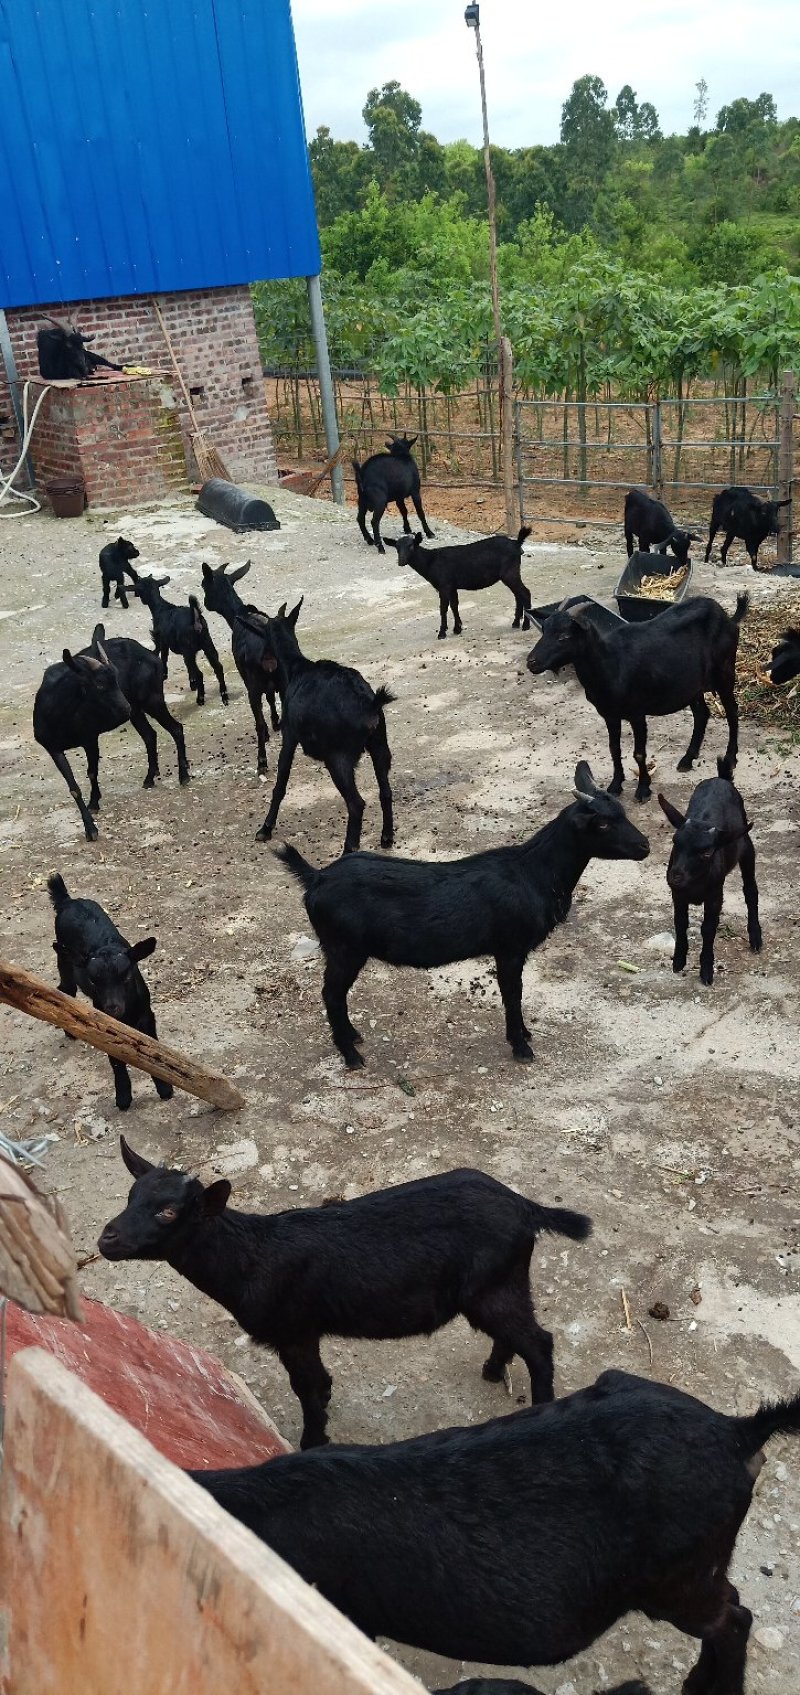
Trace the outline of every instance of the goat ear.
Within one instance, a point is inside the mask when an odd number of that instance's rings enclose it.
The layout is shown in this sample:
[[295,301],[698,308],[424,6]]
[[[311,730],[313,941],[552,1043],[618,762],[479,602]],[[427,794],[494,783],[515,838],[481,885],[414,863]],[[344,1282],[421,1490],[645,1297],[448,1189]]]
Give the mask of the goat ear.
[[165,575],[161,577],[154,579],[155,586],[159,588],[168,585],[171,579],[169,575]]
[[278,609],[276,615],[276,619],[280,619],[282,620],[286,618],[286,613],[287,603],[284,601]]
[[304,600],[304,594],[293,609],[288,613],[287,622],[295,628]]
[[214,572],[207,562],[203,562],[201,566],[202,575],[204,582],[210,581],[213,577],[215,573]]
[[658,797],[658,802],[668,820],[676,830],[681,828],[685,822],[685,815],[680,812],[663,794],[659,792]]
[[207,1217],[215,1217],[223,1212],[231,1193],[231,1183],[225,1179],[220,1179],[208,1186],[204,1191],[201,1203],[203,1214]]
[[124,1135],[120,1135],[120,1148],[122,1159],[128,1170],[135,1179],[156,1168],[153,1164],[135,1152],[127,1142]]
[[103,623],[99,623],[94,627],[90,644],[94,650],[99,643],[105,642],[105,627]]
[[415,434],[414,436],[409,438],[406,431],[404,434],[404,439],[407,443],[410,448],[415,444],[418,439],[418,435]]
[[580,761],[576,768],[574,780],[575,793],[582,798],[592,798],[597,792],[597,785],[587,761]]
[[157,940],[154,936],[150,936],[135,943],[128,948],[128,955],[132,962],[135,963],[149,956],[155,951],[157,944]]
[[73,656],[69,649],[65,647],[62,652],[62,659],[64,664],[69,668],[75,672],[79,672],[80,668],[78,662]]
[[576,605],[564,607],[569,617],[583,629],[590,629],[590,622],[587,616],[587,613],[590,601],[583,601]]

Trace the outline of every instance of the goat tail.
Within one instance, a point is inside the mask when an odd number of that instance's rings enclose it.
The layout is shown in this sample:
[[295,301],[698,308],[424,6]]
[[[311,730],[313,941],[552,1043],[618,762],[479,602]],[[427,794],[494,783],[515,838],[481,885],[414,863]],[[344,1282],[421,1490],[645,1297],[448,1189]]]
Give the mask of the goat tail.
[[748,1458],[753,1456],[775,1435],[779,1433],[800,1435],[800,1393],[792,1398],[773,1403],[763,1403],[753,1416],[734,1419],[744,1454]]
[[731,783],[734,781],[734,773],[732,764],[727,755],[717,758],[717,768],[719,777]]
[[64,906],[71,898],[62,877],[58,872],[48,878],[47,886],[50,899],[56,913],[60,912]]
[[307,890],[317,874],[317,869],[301,855],[297,849],[290,844],[284,843],[274,850],[275,856]]
[[533,1201],[528,1202],[535,1230],[559,1234],[577,1241],[585,1240],[592,1234],[593,1224],[588,1216],[560,1207],[544,1207]]
[[733,615],[733,621],[739,626],[749,612],[751,599],[749,591],[742,591],[737,594],[736,608]]
[[193,624],[196,631],[202,631],[205,622],[200,604],[196,595],[190,594],[188,597],[188,603],[193,615]]
[[351,462],[356,484],[357,490],[360,496],[362,490],[361,467],[357,460],[353,459]]
[[517,545],[521,547],[522,545],[532,533],[532,527],[529,525],[522,525],[517,536]]
[[375,700],[378,707],[382,710],[387,706],[395,702],[397,697],[386,687],[382,685],[375,691]]

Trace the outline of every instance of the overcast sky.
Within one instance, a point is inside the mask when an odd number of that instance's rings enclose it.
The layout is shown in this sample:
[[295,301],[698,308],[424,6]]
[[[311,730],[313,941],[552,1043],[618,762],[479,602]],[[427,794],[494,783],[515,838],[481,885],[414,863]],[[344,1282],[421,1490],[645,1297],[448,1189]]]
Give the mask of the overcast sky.
[[[532,0],[480,0],[491,138],[507,148],[558,141],[561,106],[575,79],[589,72],[601,76],[612,100],[625,82],[657,107],[664,132],[684,131],[691,122],[695,83],[704,76],[709,86],[709,123],[721,106],[740,95],[753,98],[765,89],[774,95],[781,119],[797,112],[800,104],[797,70],[798,14],[796,0],[653,0],[574,0],[571,4]],[[361,108],[368,90],[395,78],[421,102],[424,126],[443,141],[464,137],[476,143],[480,140],[480,110],[473,34],[463,22],[464,0],[292,0],[308,137],[323,123],[337,138],[364,140]]]

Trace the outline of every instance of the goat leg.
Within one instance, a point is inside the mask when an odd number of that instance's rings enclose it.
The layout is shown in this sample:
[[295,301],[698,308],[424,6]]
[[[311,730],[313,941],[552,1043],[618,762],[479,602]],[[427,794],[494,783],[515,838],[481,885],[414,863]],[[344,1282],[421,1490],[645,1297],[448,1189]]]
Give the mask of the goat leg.
[[438,640],[446,639],[447,635],[447,618],[449,603],[448,595],[446,590],[439,590],[440,614],[440,627],[438,633]]
[[700,960],[700,979],[704,985],[711,986],[714,978],[714,942],[717,931],[723,903],[723,883],[709,893],[704,901],[704,915],[701,927],[702,945]]
[[181,724],[169,711],[164,701],[160,700],[156,703],[147,707],[148,712],[167,732],[174,740],[177,752],[179,781],[181,785],[188,783],[190,779],[190,773],[186,753],[184,732]]
[[265,841],[270,839],[277,820],[280,807],[285,795],[297,745],[285,732],[282,742],[277,767],[276,778],[268,811],[264,823],[256,835],[256,840]]
[[160,776],[156,735],[141,709],[137,708],[131,712],[131,724],[144,742],[147,754],[148,764],[147,772],[142,786],[148,788],[153,787],[156,779]]
[[425,536],[429,539],[435,539],[434,532],[430,529],[425,515],[420,496],[412,493],[411,498],[418,518],[421,524]]
[[302,1450],[327,1444],[327,1411],[332,1389],[332,1380],[321,1359],[318,1338],[308,1338],[302,1341],[279,1346],[278,1355],[288,1374],[291,1386],[301,1405],[303,1416],[303,1429],[300,1446]]
[[343,851],[345,854],[359,850],[365,804],[356,784],[354,763],[345,753],[339,753],[324,762],[333,782],[345,801],[348,814],[348,820]]
[[98,831],[90,810],[86,806],[70,765],[63,752],[58,752],[48,749],[51,758],[67,784],[69,791],[77,806],[84,825],[86,839],[91,842],[98,838]]
[[762,934],[758,909],[758,891],[755,873],[755,852],[752,842],[748,839],[741,857],[740,867],[747,913],[748,929],[748,938],[751,951],[760,953],[762,946]]
[[686,753],[678,762],[677,769],[681,771],[691,771],[694,762],[699,756],[710,715],[709,709],[705,701],[704,694],[699,694],[690,704],[693,720],[693,730]]
[[322,996],[334,1044],[342,1054],[348,1069],[363,1067],[364,1061],[355,1044],[362,1039],[350,1020],[347,1004],[347,996],[365,962],[363,957],[340,952],[326,957]]
[[403,524],[403,530],[405,534],[411,534],[411,528],[408,517],[408,513],[405,499],[401,498],[396,501],[397,507],[401,515]]
[[630,720],[634,738],[634,758],[636,762],[639,774],[635,797],[638,802],[643,803],[651,797],[651,787],[647,763],[647,724],[645,716]]
[[257,775],[266,774],[268,767],[266,745],[268,734],[261,704],[262,699],[260,685],[248,687],[248,698],[255,724],[257,737]]
[[223,670],[218,651],[208,632],[202,644],[202,650],[208,660],[219,686],[221,700],[223,704],[228,704],[228,693]]
[[675,973],[681,972],[686,966],[688,954],[688,934],[689,902],[673,894],[673,904],[675,935],[675,946],[672,965]]
[[450,606],[453,616],[453,631],[454,635],[461,635],[463,626],[460,617],[458,595],[457,589],[454,588],[450,594]]
[[497,978],[506,1017],[506,1036],[512,1048],[513,1057],[520,1062],[527,1063],[533,1060],[533,1051],[530,1044],[530,1032],[524,1022],[522,1014],[522,972],[526,955],[498,955],[495,959]]
[[99,762],[99,741],[95,739],[84,743],[84,750],[87,762],[87,771],[90,781],[90,789],[89,808],[92,813],[96,813],[100,809],[101,793],[98,782]]
[[608,792],[617,795],[621,794],[624,784],[624,771],[621,752],[621,719],[605,719],[606,723],[613,770],[612,780],[608,787]]

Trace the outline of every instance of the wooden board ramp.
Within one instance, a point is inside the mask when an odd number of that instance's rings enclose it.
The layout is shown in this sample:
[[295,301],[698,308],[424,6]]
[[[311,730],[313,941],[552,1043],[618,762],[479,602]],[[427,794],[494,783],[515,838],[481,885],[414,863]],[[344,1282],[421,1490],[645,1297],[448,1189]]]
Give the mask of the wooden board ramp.
[[234,1111],[244,1105],[244,1097],[225,1076],[175,1051],[159,1040],[140,1032],[52,987],[23,969],[0,959],[0,1001],[30,1016],[54,1025],[126,1065],[132,1066],[227,1111]]

